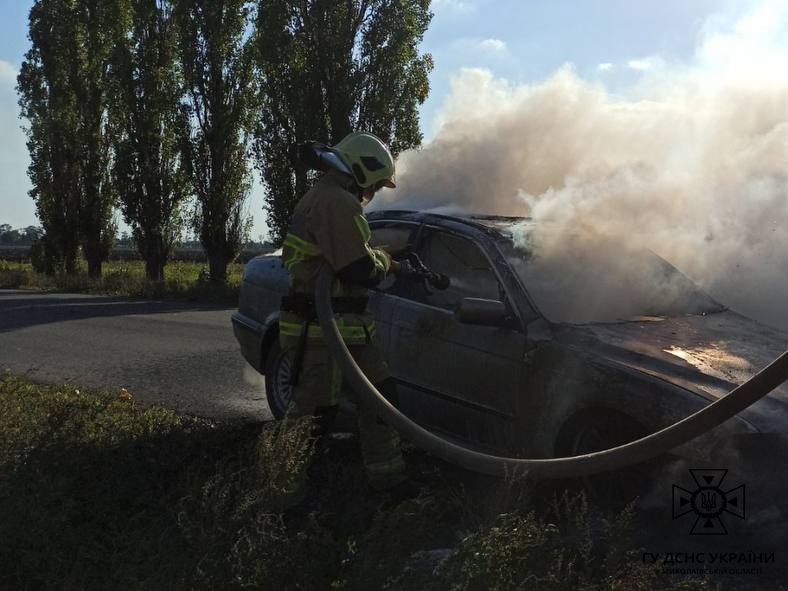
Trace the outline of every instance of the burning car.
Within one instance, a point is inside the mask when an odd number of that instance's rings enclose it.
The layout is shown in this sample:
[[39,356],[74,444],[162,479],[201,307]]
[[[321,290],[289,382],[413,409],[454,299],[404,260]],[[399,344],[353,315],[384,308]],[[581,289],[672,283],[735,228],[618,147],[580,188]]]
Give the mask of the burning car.
[[[449,289],[435,290],[425,280],[406,283],[391,277],[372,291],[369,306],[377,321],[377,334],[399,388],[399,409],[422,426],[471,448],[495,454],[536,458],[578,455],[618,445],[668,426],[727,394],[788,348],[788,336],[726,308],[700,289],[672,265],[653,253],[601,242],[593,249],[569,236],[553,236],[553,250],[530,239],[544,229],[527,219],[489,216],[452,216],[406,211],[378,211],[369,215],[373,243],[400,257],[415,252],[427,267],[451,277]],[[274,416],[282,416],[289,397],[290,357],[279,349],[277,324],[280,297],[287,291],[287,275],[277,255],[254,258],[245,268],[238,311],[232,316],[234,330],[245,359],[265,377],[267,400]],[[783,386],[729,421],[674,451],[677,457],[706,462],[726,450],[756,455],[772,434],[781,437],[788,423],[788,387]]]

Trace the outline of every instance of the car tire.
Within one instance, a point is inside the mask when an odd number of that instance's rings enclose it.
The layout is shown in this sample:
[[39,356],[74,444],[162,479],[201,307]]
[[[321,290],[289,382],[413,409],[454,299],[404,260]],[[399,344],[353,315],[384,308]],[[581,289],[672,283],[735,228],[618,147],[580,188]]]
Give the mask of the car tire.
[[292,362],[291,353],[282,351],[277,338],[271,345],[265,364],[265,384],[266,396],[270,410],[275,419],[283,418],[290,400],[290,385]]
[[[607,409],[588,409],[580,412],[571,417],[561,429],[555,445],[557,457],[574,456],[612,448],[640,438],[650,433],[638,421],[623,413]],[[602,507],[620,508],[648,492],[653,484],[658,471],[659,459],[648,461],[613,472],[599,474],[581,478],[578,483],[585,489],[591,501]]]

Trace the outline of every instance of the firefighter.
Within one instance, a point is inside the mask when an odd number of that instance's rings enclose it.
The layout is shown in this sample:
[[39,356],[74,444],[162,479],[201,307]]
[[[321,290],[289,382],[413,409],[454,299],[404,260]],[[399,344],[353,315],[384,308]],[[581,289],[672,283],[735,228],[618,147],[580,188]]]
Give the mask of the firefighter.
[[[389,375],[381,349],[375,344],[375,324],[367,309],[368,288],[376,285],[390,274],[408,275],[415,271],[407,262],[399,263],[383,250],[369,246],[370,230],[362,208],[383,187],[394,187],[394,161],[386,145],[373,134],[354,131],[332,147],[312,143],[301,151],[303,161],[325,172],[297,204],[283,246],[282,260],[289,273],[289,294],[283,298],[280,320],[280,343],[283,350],[293,352],[291,399],[285,418],[314,417],[318,434],[325,432],[336,417],[342,384],[341,372],[322,340],[322,332],[317,320],[313,297],[318,270],[325,261],[332,267],[337,278],[333,290],[332,304],[339,330],[352,355],[367,377],[392,403],[396,404],[396,387]],[[398,433],[380,420],[369,403],[348,392],[357,409],[359,435],[364,467],[369,485],[374,489],[410,493],[414,485],[407,479]]]

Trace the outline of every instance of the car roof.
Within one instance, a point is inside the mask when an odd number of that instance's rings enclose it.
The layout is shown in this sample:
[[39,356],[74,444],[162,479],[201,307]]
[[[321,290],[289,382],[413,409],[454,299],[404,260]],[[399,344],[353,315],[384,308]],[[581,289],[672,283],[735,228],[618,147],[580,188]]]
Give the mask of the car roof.
[[512,226],[530,222],[531,218],[519,216],[507,216],[467,213],[447,214],[409,210],[377,210],[370,213],[368,217],[372,220],[381,218],[398,219],[423,222],[438,222],[442,220],[464,224],[496,235],[510,237]]

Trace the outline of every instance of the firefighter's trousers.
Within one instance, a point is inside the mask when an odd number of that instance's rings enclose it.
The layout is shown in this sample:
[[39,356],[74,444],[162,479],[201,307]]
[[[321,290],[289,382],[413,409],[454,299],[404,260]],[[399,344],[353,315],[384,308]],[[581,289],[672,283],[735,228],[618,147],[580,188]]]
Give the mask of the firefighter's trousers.
[[[310,327],[297,383],[291,394],[291,401],[286,414],[287,419],[313,416],[338,404],[341,396],[345,395],[356,405],[361,449],[366,474],[371,487],[378,489],[386,489],[406,479],[405,466],[399,446],[400,441],[398,433],[379,419],[372,405],[343,384],[341,371],[323,342],[321,329],[316,321]],[[389,377],[388,368],[381,349],[374,341],[374,325],[366,315],[343,314],[338,316],[338,325],[352,356],[371,382],[376,385]],[[296,314],[283,311],[280,321],[280,344],[283,350],[295,353],[304,321]]]

